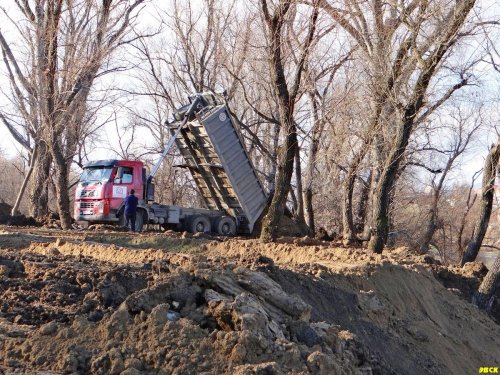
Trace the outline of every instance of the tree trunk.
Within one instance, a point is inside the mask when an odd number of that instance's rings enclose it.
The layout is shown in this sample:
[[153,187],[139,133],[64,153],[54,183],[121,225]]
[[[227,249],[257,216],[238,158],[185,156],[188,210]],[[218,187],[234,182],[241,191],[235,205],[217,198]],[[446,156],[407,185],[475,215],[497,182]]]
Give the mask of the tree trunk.
[[422,242],[420,246],[420,253],[425,254],[428,250],[431,242],[435,232],[437,228],[437,202],[434,197],[432,206],[429,210],[429,216],[430,214],[429,220]]
[[360,197],[356,210],[356,221],[355,225],[356,233],[363,234],[364,230],[368,208],[370,195],[370,191],[372,176],[372,172],[370,171],[369,175],[366,182],[362,185]]
[[[419,74],[415,81],[412,92],[404,108],[403,115],[397,127],[395,138],[385,162],[375,194],[373,203],[374,209],[374,226],[368,249],[375,253],[381,253],[386,242],[389,229],[389,219],[390,193],[394,186],[398,173],[400,163],[414,128],[415,118],[424,105],[424,99],[431,80],[448,50],[452,45],[457,33],[464,23],[469,13],[475,4],[477,0],[464,0],[456,3],[453,14],[443,29],[438,43],[432,52],[424,60]],[[392,89],[393,79],[388,87]],[[400,67],[400,59],[395,66]]]
[[361,238],[365,241],[370,240],[371,236],[371,232],[373,224],[373,200],[375,192],[376,187],[378,183],[380,172],[378,166],[373,166],[371,173],[371,179],[369,191],[369,195],[367,205],[367,211],[365,217],[363,232]]
[[302,175],[300,155],[300,149],[297,144],[295,159],[295,175],[297,188],[297,192],[296,196],[297,200],[297,210],[295,214],[295,218],[298,225],[302,228],[306,228],[306,223],[304,213],[304,205],[303,194]]
[[401,158],[406,148],[413,129],[414,118],[418,109],[422,106],[423,92],[422,92],[417,104],[408,106],[403,117],[402,125],[398,131],[395,141],[390,151],[381,174],[379,182],[375,191],[372,203],[374,210],[372,234],[367,248],[372,252],[380,254],[387,240],[390,224],[389,212],[391,199],[391,193],[398,175]]
[[481,309],[488,311],[491,309],[496,293],[500,286],[500,253],[496,259],[491,269],[490,269],[480,285],[478,290],[473,298],[473,303]]
[[52,163],[52,158],[46,145],[43,141],[38,144],[38,155],[35,161],[34,170],[30,195],[30,215],[37,219],[41,219],[47,216],[49,212],[49,196],[48,198],[49,190],[50,171]]
[[349,245],[357,240],[355,233],[353,214],[353,204],[352,206],[354,188],[359,166],[364,158],[368,149],[367,145],[364,145],[355,155],[348,169],[343,188],[343,202],[342,206],[343,228],[343,239],[344,245]]
[[270,14],[266,0],[261,0],[261,9],[268,29],[270,40],[269,46],[270,68],[274,92],[278,108],[280,123],[285,140],[282,148],[278,155],[278,160],[275,190],[267,213],[263,220],[262,229],[260,238],[265,241],[274,241],[277,236],[279,224],[283,215],[293,173],[293,166],[298,147],[297,138],[297,128],[293,117],[295,102],[297,97],[306,58],[315,33],[315,29],[319,11],[316,5],[313,10],[308,32],[296,70],[295,76],[290,91],[287,82],[282,52],[282,33],[286,15],[292,3],[287,0],[280,1],[276,7],[274,15]]
[[315,231],[314,207],[312,203],[313,195],[312,187],[311,185],[307,185],[304,194],[305,210],[307,214],[307,225],[314,234]]
[[71,229],[71,216],[69,190],[69,165],[57,145],[53,145],[51,149],[55,166],[55,182],[56,200],[58,212],[62,229]]
[[468,215],[477,198],[477,194],[475,192],[473,197],[472,195],[474,182],[474,179],[469,189],[468,195],[466,203],[466,207],[465,211],[461,217],[460,224],[457,235],[457,251],[461,258],[463,257],[465,242],[463,239],[463,234],[465,229],[466,221]]
[[276,179],[277,166],[278,158],[277,152],[280,132],[280,126],[278,122],[273,128],[273,132],[272,137],[270,133],[270,139],[272,140],[272,144],[270,144],[270,150],[271,158],[270,162],[271,164],[270,166],[267,180],[269,188],[270,196],[274,194]]
[[25,190],[32,174],[36,160],[38,156],[38,147],[39,146],[35,145],[32,152],[30,156],[30,161],[29,168],[24,179],[19,192],[16,199],[14,206],[12,207],[11,216],[13,216],[17,214],[20,203],[24,195]]
[[487,230],[492,210],[494,195],[494,186],[500,154],[500,142],[492,147],[486,159],[483,174],[482,186],[481,209],[474,229],[473,236],[467,247],[462,258],[461,263],[462,267],[465,263],[474,261],[476,258]]
[[307,224],[311,232],[315,233],[314,209],[312,201],[313,199],[313,189],[312,189],[314,177],[315,164],[319,147],[319,138],[322,132],[322,128],[318,116],[318,111],[317,104],[314,97],[315,93],[310,93],[309,96],[311,104],[311,116],[313,120],[312,138],[311,140],[309,153],[307,161],[306,170],[305,181],[304,200],[305,210],[307,214]]
[[[291,178],[293,173],[293,166],[297,145],[296,132],[287,130],[288,135],[283,149],[279,150],[278,155],[278,160],[277,171],[274,195],[269,207],[268,212],[264,218],[260,238],[265,241],[273,241],[276,239],[280,222],[285,208],[286,200],[290,187]],[[292,124],[288,127],[294,127],[292,120]]]

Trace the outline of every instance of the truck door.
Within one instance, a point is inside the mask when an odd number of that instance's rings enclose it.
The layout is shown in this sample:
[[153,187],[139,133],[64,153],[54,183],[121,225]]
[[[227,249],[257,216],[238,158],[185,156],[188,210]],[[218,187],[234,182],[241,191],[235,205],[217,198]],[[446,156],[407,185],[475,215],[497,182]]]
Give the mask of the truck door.
[[112,199],[123,200],[128,195],[130,191],[133,187],[133,168],[125,166],[119,166],[113,181],[112,195]]

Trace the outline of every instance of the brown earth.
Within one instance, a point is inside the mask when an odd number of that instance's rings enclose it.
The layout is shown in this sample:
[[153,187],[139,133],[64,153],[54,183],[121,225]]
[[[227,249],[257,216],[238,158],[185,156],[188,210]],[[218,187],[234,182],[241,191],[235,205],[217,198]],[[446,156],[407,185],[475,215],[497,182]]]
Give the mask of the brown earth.
[[373,374],[475,374],[480,366],[500,366],[500,348],[500,314],[487,315],[468,302],[486,272],[479,263],[471,264],[465,269],[437,265],[431,260],[409,254],[405,249],[392,250],[380,255],[367,254],[361,249],[349,249],[333,243],[310,239],[281,238],[277,244],[265,244],[253,239],[224,239],[173,233],[122,233],[106,227],[66,232],[44,228],[0,227],[0,373],[51,374]]
[[13,226],[41,226],[33,217],[27,217],[22,214],[11,216],[12,206],[4,202],[0,202],[0,224],[7,224]]

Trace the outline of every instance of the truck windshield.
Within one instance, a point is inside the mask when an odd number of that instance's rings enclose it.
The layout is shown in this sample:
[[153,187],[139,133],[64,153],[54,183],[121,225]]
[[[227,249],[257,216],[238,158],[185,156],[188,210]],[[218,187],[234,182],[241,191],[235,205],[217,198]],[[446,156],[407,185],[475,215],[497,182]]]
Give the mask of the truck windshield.
[[85,168],[80,178],[80,182],[88,183],[89,182],[104,182],[108,181],[111,175],[113,168],[111,167],[91,167],[89,168]]

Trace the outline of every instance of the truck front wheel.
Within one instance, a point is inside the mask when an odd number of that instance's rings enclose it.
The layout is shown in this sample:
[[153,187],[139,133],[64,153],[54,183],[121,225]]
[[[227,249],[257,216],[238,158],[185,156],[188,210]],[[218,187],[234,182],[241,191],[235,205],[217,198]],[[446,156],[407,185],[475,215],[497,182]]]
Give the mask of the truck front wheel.
[[144,218],[145,214],[144,213],[142,210],[138,210],[136,214],[136,218],[135,227],[136,232],[142,232],[144,225]]
[[234,236],[236,233],[236,224],[233,218],[232,218],[228,216],[224,216],[217,218],[214,223],[214,230],[217,234],[225,236]]
[[188,219],[187,228],[188,232],[193,233],[206,233],[211,231],[211,226],[210,221],[207,216],[201,215],[197,215],[193,216]]

